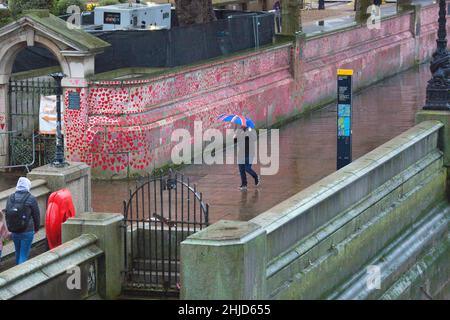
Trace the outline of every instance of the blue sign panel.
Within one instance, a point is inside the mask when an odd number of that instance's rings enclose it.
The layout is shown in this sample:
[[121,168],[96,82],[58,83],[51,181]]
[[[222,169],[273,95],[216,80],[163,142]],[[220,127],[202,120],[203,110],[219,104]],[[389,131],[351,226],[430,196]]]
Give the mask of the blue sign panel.
[[352,105],[352,70],[338,70],[337,89],[338,96],[337,115],[337,170],[352,162],[352,131],[351,127]]
[[70,92],[68,96],[68,109],[71,110],[80,110],[80,94],[77,92]]

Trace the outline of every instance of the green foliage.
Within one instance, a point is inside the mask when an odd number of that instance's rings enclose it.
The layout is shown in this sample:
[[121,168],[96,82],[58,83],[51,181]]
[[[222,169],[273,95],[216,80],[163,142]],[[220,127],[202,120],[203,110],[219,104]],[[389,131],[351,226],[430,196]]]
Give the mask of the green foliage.
[[53,0],[9,0],[8,4],[9,8],[10,9],[13,16],[16,17],[21,14],[24,10],[37,9],[51,9],[53,6]]
[[54,15],[59,16],[67,14],[67,8],[72,5],[78,6],[80,8],[81,12],[86,10],[86,0],[55,0],[55,3],[53,7],[52,12]]
[[169,163],[157,168],[153,169],[150,175],[152,176],[156,176],[160,175],[164,176],[169,174],[170,170],[177,171],[179,171],[186,166],[184,163],[179,164]]
[[99,2],[99,6],[103,6],[112,5],[118,4],[120,2],[117,0],[100,0]]
[[10,11],[8,10],[3,9],[1,10],[0,11],[0,27],[1,27],[11,22],[12,20],[12,16]]

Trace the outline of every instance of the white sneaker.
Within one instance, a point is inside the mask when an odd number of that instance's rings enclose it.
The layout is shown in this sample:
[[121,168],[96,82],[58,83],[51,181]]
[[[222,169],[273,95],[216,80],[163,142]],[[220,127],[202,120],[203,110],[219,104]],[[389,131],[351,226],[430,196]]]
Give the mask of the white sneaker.
[[260,186],[261,182],[261,177],[259,174],[257,177],[257,181],[255,185],[256,187]]

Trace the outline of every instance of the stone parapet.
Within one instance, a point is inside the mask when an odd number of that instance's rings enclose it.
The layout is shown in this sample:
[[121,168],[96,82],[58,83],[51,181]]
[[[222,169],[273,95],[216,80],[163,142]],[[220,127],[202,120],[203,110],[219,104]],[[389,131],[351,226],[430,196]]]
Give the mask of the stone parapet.
[[98,292],[101,297],[107,299],[112,299],[116,298],[121,294],[122,286],[122,272],[124,268],[124,237],[122,227],[123,215],[116,213],[100,213],[88,212],[80,214],[76,217],[68,220],[62,225],[62,239],[63,243],[85,234],[92,234],[96,236],[97,240],[96,245],[104,252],[105,256],[104,262],[99,267],[99,273],[103,275],[99,280],[99,287]]
[[[54,249],[29,260],[22,264],[14,267],[0,274],[0,299],[37,300],[43,299],[50,300],[73,299],[84,299],[97,294],[97,280],[100,274],[98,269],[103,252],[96,246],[97,238],[93,235],[85,234],[70,241]],[[79,275],[79,279],[73,278]]]
[[53,192],[65,188],[69,189],[72,196],[75,209],[77,214],[91,210],[91,176],[90,167],[84,163],[70,162],[68,166],[62,168],[58,168],[51,165],[47,165],[34,169],[27,175],[30,180],[36,180],[38,179],[45,180],[49,189]]

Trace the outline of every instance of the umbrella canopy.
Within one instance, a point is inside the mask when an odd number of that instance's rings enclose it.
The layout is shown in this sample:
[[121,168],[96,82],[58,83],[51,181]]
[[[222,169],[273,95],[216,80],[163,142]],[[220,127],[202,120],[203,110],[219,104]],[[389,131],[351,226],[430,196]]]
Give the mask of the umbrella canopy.
[[255,125],[253,121],[249,118],[241,115],[235,114],[223,114],[218,117],[219,118],[217,119],[221,121],[234,123],[241,126],[255,129]]

